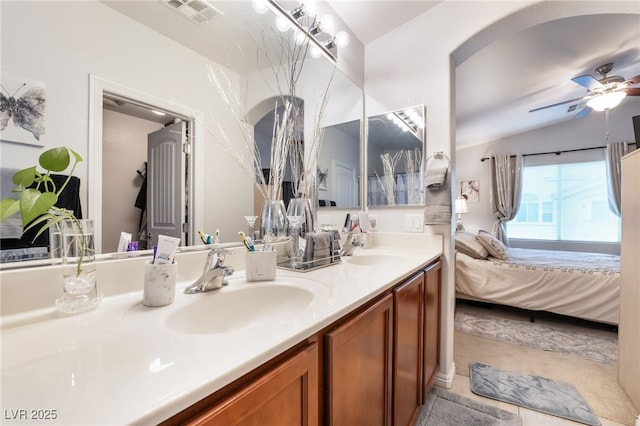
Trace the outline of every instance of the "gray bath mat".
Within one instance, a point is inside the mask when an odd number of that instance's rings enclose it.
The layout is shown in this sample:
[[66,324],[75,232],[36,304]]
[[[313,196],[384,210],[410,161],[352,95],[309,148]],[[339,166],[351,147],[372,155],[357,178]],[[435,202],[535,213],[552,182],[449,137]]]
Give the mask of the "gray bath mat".
[[594,426],[601,426],[600,421],[574,386],[570,384],[541,377],[500,370],[481,363],[470,363],[470,371],[471,391],[479,395],[513,404],[555,416]]
[[522,426],[522,419],[517,415],[495,407],[482,404],[467,398],[434,387],[429,396],[425,405],[421,408],[416,422],[416,426],[449,426],[454,425],[477,426]]

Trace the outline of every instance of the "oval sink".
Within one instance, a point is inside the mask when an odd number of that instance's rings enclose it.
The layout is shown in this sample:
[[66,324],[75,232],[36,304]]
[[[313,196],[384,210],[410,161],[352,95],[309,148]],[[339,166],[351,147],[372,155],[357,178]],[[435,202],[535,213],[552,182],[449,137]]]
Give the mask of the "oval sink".
[[251,284],[244,286],[230,286],[215,291],[187,296],[197,298],[195,302],[182,307],[168,316],[166,320],[167,327],[174,331],[189,334],[223,333],[251,326],[256,324],[281,320],[298,312],[311,304],[314,299],[314,293],[307,289],[286,285],[278,285],[274,284],[260,285]]
[[405,260],[401,257],[392,255],[380,254],[355,254],[351,256],[342,257],[343,261],[347,263],[357,265],[378,266],[394,264],[400,263]]

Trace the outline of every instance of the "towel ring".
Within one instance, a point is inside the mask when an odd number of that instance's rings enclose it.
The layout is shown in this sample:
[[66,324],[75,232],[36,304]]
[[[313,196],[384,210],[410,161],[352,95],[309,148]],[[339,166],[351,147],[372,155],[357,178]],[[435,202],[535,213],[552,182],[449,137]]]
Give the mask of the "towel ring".
[[431,159],[438,160],[445,160],[447,164],[447,169],[449,168],[450,164],[450,160],[448,156],[441,151],[439,152],[435,152],[427,158],[426,163],[425,163],[428,168],[428,164]]

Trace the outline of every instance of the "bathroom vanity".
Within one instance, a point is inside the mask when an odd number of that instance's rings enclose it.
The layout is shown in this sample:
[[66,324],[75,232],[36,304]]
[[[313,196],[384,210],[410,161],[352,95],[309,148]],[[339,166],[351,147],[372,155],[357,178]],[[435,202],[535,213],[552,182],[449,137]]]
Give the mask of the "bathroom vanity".
[[[51,424],[153,424],[249,424],[257,418],[261,424],[354,424],[365,419],[367,424],[409,424],[426,396],[438,370],[441,236],[418,234],[376,234],[373,248],[357,250],[340,264],[306,273],[279,270],[275,281],[249,283],[243,278],[243,251],[226,259],[236,270],[227,287],[208,293],[188,295],[181,292],[200,272],[207,253],[185,253],[178,256],[179,282],[175,302],[167,307],[147,308],[141,304],[141,259],[118,260],[98,270],[104,301],[96,311],[68,318],[46,307],[5,314],[5,303],[20,297],[18,289],[22,285],[22,297],[36,294],[47,275],[40,275],[39,283],[26,291],[29,271],[2,271],[2,406],[6,413],[18,413],[23,410],[56,410]],[[28,423],[17,415],[4,421],[8,424]],[[55,267],[47,267],[51,280],[55,282]]]

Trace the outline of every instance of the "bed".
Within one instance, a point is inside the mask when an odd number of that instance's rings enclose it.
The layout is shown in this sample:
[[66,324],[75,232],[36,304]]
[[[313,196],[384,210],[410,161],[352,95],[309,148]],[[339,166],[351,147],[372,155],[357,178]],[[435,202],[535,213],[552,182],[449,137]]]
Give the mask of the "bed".
[[607,254],[508,248],[501,259],[488,255],[485,259],[456,250],[455,284],[457,297],[511,306],[531,310],[546,311],[588,320],[617,325],[619,318],[620,274],[620,256]]

